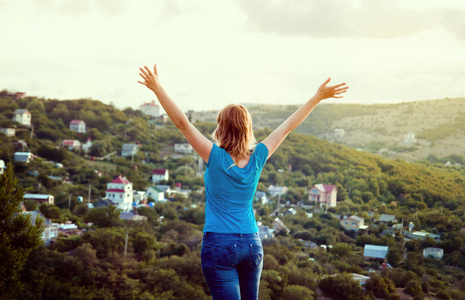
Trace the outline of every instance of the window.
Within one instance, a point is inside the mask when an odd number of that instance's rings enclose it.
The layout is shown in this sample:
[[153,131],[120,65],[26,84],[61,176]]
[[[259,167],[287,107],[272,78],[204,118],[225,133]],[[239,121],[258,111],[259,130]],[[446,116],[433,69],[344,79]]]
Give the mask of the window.
[[120,199],[121,199],[123,195],[121,193],[120,195]]

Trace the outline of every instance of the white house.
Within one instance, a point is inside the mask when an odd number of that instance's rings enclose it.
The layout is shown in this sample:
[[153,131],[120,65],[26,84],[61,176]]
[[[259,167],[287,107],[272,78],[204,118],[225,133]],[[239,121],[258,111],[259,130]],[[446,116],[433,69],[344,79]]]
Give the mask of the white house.
[[417,139],[415,138],[415,134],[411,132],[407,132],[409,133],[404,134],[404,143],[406,143],[413,144],[417,142]]
[[49,194],[35,194],[26,193],[23,197],[24,200],[32,200],[38,202],[39,206],[41,204],[54,204],[54,196]]
[[14,121],[20,123],[21,125],[30,126],[31,124],[31,113],[26,109],[16,109],[14,113],[13,120]]
[[15,152],[14,154],[14,158],[16,162],[22,162],[29,163],[33,158],[33,154],[30,152]]
[[321,205],[323,204],[328,207],[335,207],[337,204],[337,189],[335,185],[317,184],[310,189],[309,194],[309,201],[313,202],[317,202]]
[[133,184],[124,177],[120,175],[114,179],[114,180],[107,184],[107,188],[105,198],[111,200],[116,204],[118,208],[124,211],[130,211],[132,206],[133,200]]
[[429,247],[423,249],[423,256],[426,258],[430,257],[430,256],[436,259],[441,260],[443,256],[444,252],[445,251],[441,248]]
[[377,245],[365,244],[364,249],[364,258],[370,258],[381,259],[385,259],[387,255],[389,248],[389,246],[381,246]]
[[165,194],[165,192],[161,190],[156,186],[152,186],[147,189],[146,195],[151,198],[157,202],[162,202],[166,201]]
[[257,225],[259,230],[259,235],[260,239],[273,238],[274,236],[274,232],[275,230],[270,228],[270,226],[265,226],[259,221],[257,221]]
[[121,154],[121,156],[125,157],[129,157],[136,154],[138,151],[138,144],[123,144]]
[[84,121],[82,120],[71,120],[70,124],[69,125],[70,130],[75,131],[81,133],[85,133],[86,131],[86,125]]
[[42,233],[42,237],[41,237],[44,242],[45,245],[49,245],[52,240],[57,238],[58,236],[58,228],[59,230],[58,224],[54,223],[53,223],[48,219],[43,216],[39,211],[28,211],[24,214],[29,214],[31,217],[31,225],[35,225],[38,216],[44,219],[44,230]]
[[429,237],[433,239],[437,242],[440,242],[440,237],[442,237],[438,234],[435,234],[424,231],[415,231],[411,232],[404,232],[404,236],[405,235],[409,238],[417,240],[422,240],[422,241],[427,237]]
[[335,130],[334,128],[334,137],[337,138],[343,138],[345,133],[344,129],[340,128],[336,128]]
[[4,133],[6,136],[10,137],[15,136],[15,130],[17,129],[13,128],[0,128],[0,132]]
[[70,150],[76,149],[80,149],[81,148],[81,144],[80,141],[76,140],[63,140],[62,145]]
[[267,197],[265,192],[260,191],[256,191],[254,199],[258,202],[259,201],[264,205],[268,203],[269,201]]
[[86,141],[87,142],[82,145],[82,149],[86,152],[90,152],[89,151],[92,145],[92,142],[91,137],[88,137]]
[[271,197],[273,197],[281,195],[287,193],[288,189],[287,187],[283,186],[278,186],[270,185],[268,189],[268,193],[269,193]]
[[349,216],[351,217],[344,216],[344,217],[340,222],[341,226],[345,228],[343,229],[357,231],[361,229],[366,229],[369,227],[366,225],[364,225],[364,219],[357,216]]
[[152,102],[148,102],[141,105],[140,104],[140,109],[142,113],[142,114],[147,115],[151,117],[159,117],[160,115],[160,109],[159,105],[156,104],[154,100]]
[[142,204],[146,204],[147,200],[147,198],[146,191],[134,191],[133,194],[133,204],[137,205]]
[[152,173],[152,180],[153,184],[159,183],[159,182],[168,180],[169,178],[169,174],[168,169],[165,169],[162,168],[158,169],[154,169]]
[[2,160],[0,160],[0,175],[4,173],[5,165],[4,161]]
[[178,153],[188,154],[193,152],[193,147],[188,143],[183,143],[181,144],[175,144],[174,147],[174,151]]
[[120,214],[120,218],[121,220],[134,221],[146,221],[148,217],[144,216],[130,212],[121,212]]

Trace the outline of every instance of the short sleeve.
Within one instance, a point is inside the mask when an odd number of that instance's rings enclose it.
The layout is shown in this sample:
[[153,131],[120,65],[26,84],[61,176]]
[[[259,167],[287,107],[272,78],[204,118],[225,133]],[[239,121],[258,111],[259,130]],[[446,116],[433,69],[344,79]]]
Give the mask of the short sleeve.
[[263,168],[267,160],[268,156],[268,148],[262,143],[258,143],[255,148],[254,155],[257,155],[257,158],[256,158],[259,163],[260,168]]
[[206,163],[206,166],[211,168],[212,167],[216,165],[218,165],[218,158],[220,150],[220,148],[215,144],[213,144],[213,146],[210,152],[209,159],[208,158],[208,163]]

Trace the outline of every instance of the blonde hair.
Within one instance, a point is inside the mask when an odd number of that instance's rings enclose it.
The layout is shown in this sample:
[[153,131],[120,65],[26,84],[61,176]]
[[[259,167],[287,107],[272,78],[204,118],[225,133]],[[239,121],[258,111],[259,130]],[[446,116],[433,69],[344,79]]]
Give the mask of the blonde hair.
[[252,128],[252,119],[247,109],[242,105],[230,104],[220,111],[217,117],[217,127],[212,135],[219,147],[223,149],[238,160],[246,158],[248,154],[251,154],[256,144],[256,140]]

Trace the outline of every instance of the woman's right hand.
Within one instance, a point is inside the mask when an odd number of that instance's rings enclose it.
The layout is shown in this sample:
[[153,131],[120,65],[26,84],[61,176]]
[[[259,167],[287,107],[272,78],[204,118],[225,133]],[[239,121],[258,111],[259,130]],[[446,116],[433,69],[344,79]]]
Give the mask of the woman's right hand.
[[329,98],[342,98],[344,97],[340,95],[347,92],[347,91],[349,87],[344,83],[332,86],[327,86],[331,79],[329,77],[319,88],[317,91],[315,96],[320,100],[323,100]]
[[153,74],[147,66],[144,66],[144,68],[140,68],[141,73],[139,75],[145,80],[143,81],[139,81],[137,82],[144,85],[155,93],[162,88],[159,82],[157,69],[155,64],[153,72]]

